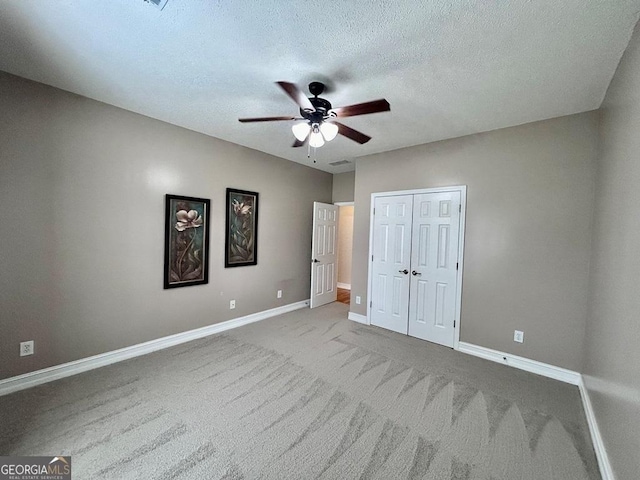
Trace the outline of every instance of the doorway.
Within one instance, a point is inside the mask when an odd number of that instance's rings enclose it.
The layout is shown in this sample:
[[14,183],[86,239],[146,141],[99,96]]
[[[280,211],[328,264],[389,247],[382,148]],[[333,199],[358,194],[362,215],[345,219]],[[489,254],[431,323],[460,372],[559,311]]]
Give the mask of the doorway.
[[396,192],[372,193],[372,207],[371,216],[368,321],[373,325],[413,336],[456,349],[459,341],[464,233],[464,220],[466,201],[466,186],[459,186]]
[[336,202],[339,212],[338,216],[339,220],[338,235],[338,263],[337,290],[338,294],[337,299],[340,303],[350,304],[352,256],[353,238],[354,206],[354,202]]
[[342,202],[334,204],[327,204],[319,202],[314,202],[312,245],[310,308],[315,308],[336,301],[350,305],[352,249],[353,237],[353,219],[354,207],[353,202]]
[[332,204],[327,204],[320,202],[314,202],[313,207],[312,257],[311,262],[311,279],[310,308],[315,308],[337,300],[337,241],[338,219],[338,207]]

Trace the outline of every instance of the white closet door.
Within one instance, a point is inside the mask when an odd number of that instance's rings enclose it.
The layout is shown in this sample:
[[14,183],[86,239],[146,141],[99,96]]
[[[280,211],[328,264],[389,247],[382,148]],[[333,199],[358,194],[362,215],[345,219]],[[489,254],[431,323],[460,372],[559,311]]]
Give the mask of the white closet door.
[[461,195],[459,191],[438,193],[417,194],[414,198],[411,256],[411,279],[408,333],[412,336],[450,347],[454,347],[454,323],[456,316],[457,274]]
[[337,263],[337,246],[338,206],[318,202],[314,202],[314,213],[312,243],[312,249],[313,255],[311,273],[311,285],[310,308],[315,308],[337,300]]
[[411,236],[413,195],[377,197],[374,204],[373,253],[372,268],[372,291],[370,311],[371,315],[371,324],[402,333],[407,334],[409,297]]

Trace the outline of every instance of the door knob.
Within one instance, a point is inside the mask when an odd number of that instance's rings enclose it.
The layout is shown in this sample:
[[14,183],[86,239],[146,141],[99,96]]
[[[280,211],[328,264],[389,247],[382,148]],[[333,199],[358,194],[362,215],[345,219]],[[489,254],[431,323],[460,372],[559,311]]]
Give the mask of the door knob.
[[319,263],[319,260],[315,259],[313,259],[313,263]]
[[421,273],[414,270],[410,273],[412,273],[412,275],[417,276],[421,276]]
[[403,269],[405,270],[399,270],[399,274],[400,273],[406,274],[405,275],[409,273],[407,269]]

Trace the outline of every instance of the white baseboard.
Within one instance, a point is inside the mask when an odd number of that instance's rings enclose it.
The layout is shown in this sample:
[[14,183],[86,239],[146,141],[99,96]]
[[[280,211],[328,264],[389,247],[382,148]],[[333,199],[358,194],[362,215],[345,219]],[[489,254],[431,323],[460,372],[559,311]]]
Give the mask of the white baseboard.
[[537,361],[507,353],[463,342],[459,342],[459,351],[499,363],[540,375],[558,380],[574,385],[579,385],[581,378],[580,373],[570,370]]
[[356,322],[368,325],[367,317],[364,315],[358,314],[353,312],[349,312],[348,315],[348,319],[351,320],[356,321]]
[[582,374],[578,385],[580,392],[590,432],[592,441],[598,462],[599,467],[602,480],[615,480],[615,478],[604,444],[590,399],[588,391],[584,382]]
[[351,284],[344,283],[338,282],[337,283],[337,287],[339,288],[351,290]]
[[296,310],[309,307],[309,299],[256,313],[200,328],[168,336],[116,350],[31,372],[21,375],[0,380],[0,396],[66,377],[139,356],[221,332],[259,321]]

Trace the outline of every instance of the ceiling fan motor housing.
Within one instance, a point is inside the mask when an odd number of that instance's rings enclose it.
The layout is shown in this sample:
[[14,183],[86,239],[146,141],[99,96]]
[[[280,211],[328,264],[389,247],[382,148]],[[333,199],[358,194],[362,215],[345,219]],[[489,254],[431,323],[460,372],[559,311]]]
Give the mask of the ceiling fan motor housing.
[[317,110],[314,112],[305,111],[305,110],[301,108],[300,111],[302,117],[314,123],[319,123],[331,114],[328,112],[331,110],[332,106],[330,102],[325,99],[318,97],[310,97],[309,100],[313,106]]

